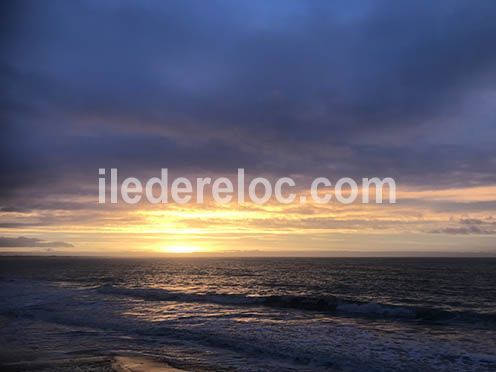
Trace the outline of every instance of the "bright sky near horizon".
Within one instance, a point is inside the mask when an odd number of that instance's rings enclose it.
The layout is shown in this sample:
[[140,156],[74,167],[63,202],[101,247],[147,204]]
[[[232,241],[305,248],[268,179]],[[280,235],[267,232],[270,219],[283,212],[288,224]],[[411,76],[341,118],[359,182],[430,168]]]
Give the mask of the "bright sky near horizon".
[[[379,1],[347,2],[203,2],[187,1],[111,2],[21,1],[2,4],[0,70],[2,123],[0,141],[0,252],[140,255],[215,252],[359,251],[496,253],[496,21],[496,3],[395,3]],[[162,167],[171,169],[176,176],[234,176],[237,168],[246,168],[248,177],[264,176],[271,179],[290,175],[306,186],[313,177],[341,178],[393,177],[398,184],[397,204],[279,204],[218,205],[209,200],[204,204],[98,204],[98,169],[116,167],[123,175],[144,178],[156,176]],[[309,192],[303,185],[298,192]]]

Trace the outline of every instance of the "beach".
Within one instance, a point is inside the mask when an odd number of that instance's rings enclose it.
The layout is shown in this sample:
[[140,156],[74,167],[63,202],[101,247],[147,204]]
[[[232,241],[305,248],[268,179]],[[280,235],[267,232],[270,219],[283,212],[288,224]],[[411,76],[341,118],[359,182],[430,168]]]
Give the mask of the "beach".
[[177,372],[182,370],[174,368],[164,362],[153,359],[140,356],[136,357],[130,356],[115,356],[111,357],[85,357],[63,359],[43,360],[34,359],[29,361],[10,362],[5,362],[1,364],[3,371],[33,371],[70,372],[74,371],[87,372]]

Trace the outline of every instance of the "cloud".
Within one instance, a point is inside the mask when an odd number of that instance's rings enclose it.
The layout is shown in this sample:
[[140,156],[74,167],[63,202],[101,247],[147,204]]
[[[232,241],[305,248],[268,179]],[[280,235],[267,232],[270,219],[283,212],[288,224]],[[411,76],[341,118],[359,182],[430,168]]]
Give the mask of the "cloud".
[[[496,31],[496,4],[453,4],[448,8],[435,4],[388,4],[381,2],[366,2],[359,7],[345,2],[298,4],[256,2],[251,5],[216,2],[212,4],[148,2],[146,6],[126,3],[116,6],[86,2],[71,3],[54,1],[46,6],[27,1],[13,8],[3,37],[4,52],[0,57],[0,76],[3,88],[1,109],[7,120],[0,143],[2,187],[4,193],[18,186],[30,186],[38,180],[61,178],[57,171],[64,168],[64,175],[88,173],[104,161],[135,169],[169,166],[225,171],[237,164],[256,166],[270,172],[316,173],[324,169],[360,174],[370,170],[393,174],[409,184],[436,183],[441,176],[449,184],[494,182],[495,134],[487,123],[494,120],[494,114],[482,119],[478,113],[493,106],[491,100],[482,100],[495,82],[496,51],[492,46]],[[452,127],[462,112],[473,130]],[[468,137],[476,136],[487,145],[466,143]]]
[[489,235],[496,234],[496,230],[486,228],[482,228],[478,226],[473,225],[466,227],[465,226],[459,227],[449,227],[428,231],[431,233],[443,234],[460,235],[476,235],[480,234]]
[[16,229],[30,227],[43,225],[39,223],[19,222],[0,222],[0,228],[11,229]]
[[0,248],[71,248],[75,246],[70,243],[59,241],[46,241],[41,239],[35,238],[31,238],[20,236],[18,237],[0,237]]
[[[79,226],[96,222],[101,225],[116,226],[134,218],[117,216],[121,210],[97,206],[97,168],[118,167],[120,176],[155,177],[163,166],[180,176],[233,174],[239,166],[267,178],[295,174],[306,180],[320,175],[335,180],[340,177],[395,177],[399,188],[450,189],[496,184],[496,112],[494,108],[494,87],[496,83],[496,22],[496,2],[443,4],[431,2],[392,2],[366,0],[361,2],[225,2],[131,2],[55,1],[44,4],[34,1],[3,3],[0,60],[0,182],[1,228],[16,236],[31,226]],[[394,221],[369,221],[360,213],[348,222],[321,220],[315,211],[316,219],[294,223],[296,228],[382,228],[461,235],[484,235],[495,228],[477,220],[496,211],[496,201],[490,198],[465,201],[461,198],[400,200],[398,216],[437,213],[439,224],[400,225]],[[70,244],[32,240],[25,244]],[[22,238],[11,238],[10,244],[23,244]],[[273,220],[273,225],[284,225],[284,221]],[[463,222],[460,216],[476,216]]]
[[9,213],[27,213],[31,211],[29,208],[17,207],[9,206],[5,206],[7,207],[0,207],[0,212]]
[[475,218],[461,218],[459,222],[464,225],[479,225],[492,226],[496,226],[496,223],[492,217],[493,216],[489,216],[483,219]]
[[450,227],[437,230],[433,230],[430,232],[435,233],[452,234],[459,235],[476,234],[480,234],[484,232],[479,228],[474,226],[470,226],[472,227]]

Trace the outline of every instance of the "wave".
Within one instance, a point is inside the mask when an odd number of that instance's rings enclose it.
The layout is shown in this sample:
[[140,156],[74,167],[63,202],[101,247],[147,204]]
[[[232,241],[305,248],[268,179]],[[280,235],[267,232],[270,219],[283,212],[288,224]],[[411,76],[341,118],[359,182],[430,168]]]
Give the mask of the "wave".
[[293,309],[305,311],[315,311],[331,313],[336,315],[402,319],[429,322],[465,322],[472,323],[485,322],[496,323],[496,313],[479,313],[472,311],[449,310],[434,308],[388,304],[345,299],[334,296],[309,296],[287,295],[250,296],[231,294],[202,294],[188,293],[155,288],[139,288],[119,287],[107,284],[96,288],[100,293],[140,298],[151,301],[165,301],[188,302],[240,306],[262,306],[283,309]]

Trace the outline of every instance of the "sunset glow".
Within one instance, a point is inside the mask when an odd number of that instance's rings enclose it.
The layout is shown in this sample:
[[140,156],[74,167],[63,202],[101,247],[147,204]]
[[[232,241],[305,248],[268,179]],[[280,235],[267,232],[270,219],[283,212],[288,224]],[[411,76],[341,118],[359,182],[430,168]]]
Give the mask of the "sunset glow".
[[33,372],[48,371],[140,372],[157,371],[352,371],[496,371],[496,1],[246,1],[8,0],[2,2],[0,76],[0,370]]
[[164,251],[168,253],[181,254],[188,254],[196,252],[200,251],[199,250],[198,248],[190,246],[181,246],[177,245],[179,246],[172,246],[164,247],[163,250]]
[[[396,19],[387,27],[375,6],[326,9],[321,19],[319,7],[277,5],[252,14],[233,5],[204,16],[198,30],[189,30],[196,21],[188,21],[175,37],[163,28],[161,16],[175,17],[176,8],[158,4],[139,10],[140,25],[150,25],[150,30],[130,33],[124,21],[102,31],[68,28],[62,20],[97,13],[109,24],[122,15],[118,7],[87,9],[85,4],[67,5],[68,18],[55,16],[57,11],[40,12],[29,5],[14,7],[22,17],[12,22],[11,39],[2,58],[6,118],[1,136],[0,243],[1,251],[45,254],[143,256],[171,253],[201,253],[250,254],[254,252],[309,252],[330,255],[337,251],[363,252],[422,252],[457,253],[495,252],[496,220],[496,133],[491,61],[471,50],[493,51],[493,39],[477,17],[465,26],[482,29],[466,31],[472,39],[460,39],[456,21],[436,22],[456,15],[441,6],[421,24],[434,28],[424,34],[408,30],[403,41],[395,28],[410,25]],[[289,203],[279,202],[273,193],[262,206],[249,196],[251,183],[264,178],[275,192],[278,179],[291,178],[296,186],[279,194],[295,196]],[[364,179],[394,179],[396,203],[362,204],[364,195],[375,195],[374,183],[369,194],[363,191]],[[336,188],[340,178],[357,181],[357,200],[348,204],[336,202],[339,196],[353,195],[348,188]],[[187,203],[173,198],[174,181],[189,180],[192,190]],[[233,193],[225,203],[218,202],[219,193],[212,192],[214,182],[229,179]],[[111,193],[112,183],[121,186],[124,179],[134,179],[141,191]],[[412,9],[395,15],[417,14],[415,20],[432,13],[428,10]],[[312,180],[328,179],[329,183],[312,193]],[[81,35],[88,37],[87,49],[74,48]],[[329,203],[320,204],[311,195],[332,196]],[[199,180],[210,180],[198,201]],[[198,17],[184,4],[184,20]],[[225,12],[236,23],[224,28]],[[147,192],[149,180],[158,186]],[[412,58],[423,51],[418,64]],[[480,43],[476,35],[489,35]],[[216,13],[221,20],[208,20]]]

